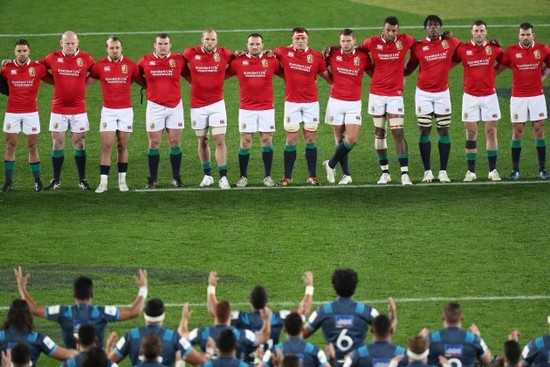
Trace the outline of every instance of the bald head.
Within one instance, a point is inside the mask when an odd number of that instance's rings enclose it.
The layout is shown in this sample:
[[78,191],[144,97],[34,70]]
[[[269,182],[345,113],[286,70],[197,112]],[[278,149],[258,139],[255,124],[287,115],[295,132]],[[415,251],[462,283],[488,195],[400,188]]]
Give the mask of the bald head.
[[75,32],[71,31],[66,31],[62,36],[60,43],[62,50],[65,55],[73,55],[77,52],[79,44],[79,41],[77,36]]

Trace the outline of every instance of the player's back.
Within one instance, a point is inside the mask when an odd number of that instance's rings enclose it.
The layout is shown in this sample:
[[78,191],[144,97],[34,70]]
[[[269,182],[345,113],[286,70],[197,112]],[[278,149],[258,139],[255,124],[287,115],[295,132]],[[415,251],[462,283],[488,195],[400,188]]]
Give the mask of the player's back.
[[213,359],[203,364],[203,367],[249,367],[249,365],[238,359],[233,357],[218,357],[220,358]]
[[525,346],[522,354],[524,365],[531,367],[546,367],[550,366],[550,334],[545,336],[539,337],[533,340]]
[[12,348],[17,344],[27,344],[30,350],[32,365],[35,365],[39,357],[41,352],[48,354],[53,353],[58,346],[47,336],[34,332],[28,333],[22,332],[12,326],[0,331],[0,351],[4,351]]
[[[231,325],[238,329],[245,329],[250,330],[255,333],[260,331],[263,325],[263,321],[260,312],[254,310],[246,312],[239,311],[232,314],[232,318]],[[280,311],[276,312],[272,312],[271,321],[271,329],[270,338],[267,343],[268,344],[267,348],[272,348],[275,344],[279,343],[280,335],[283,328],[283,321],[290,312],[291,311]]]
[[315,330],[321,327],[325,341],[334,345],[337,359],[342,359],[346,354],[364,344],[368,328],[374,318],[378,315],[378,311],[367,304],[355,302],[352,298],[339,297],[336,301],[324,304],[311,315],[306,326],[310,329]]
[[430,351],[428,359],[428,364],[433,365],[439,365],[438,357],[442,355],[448,359],[453,367],[473,367],[477,359],[482,357],[487,352],[487,347],[481,338],[473,333],[469,332],[457,327],[449,327],[430,334]]
[[300,367],[316,367],[323,366],[327,361],[325,353],[319,350],[319,348],[300,337],[289,337],[282,343],[276,345],[275,349],[281,350],[284,356],[291,355],[297,356],[300,360]]
[[[353,351],[345,361],[344,367],[388,367],[389,363],[394,357],[405,354],[405,349],[388,341],[382,341],[380,342],[374,342],[368,345],[364,345]],[[399,366],[403,366],[407,364],[407,357],[399,363]]]

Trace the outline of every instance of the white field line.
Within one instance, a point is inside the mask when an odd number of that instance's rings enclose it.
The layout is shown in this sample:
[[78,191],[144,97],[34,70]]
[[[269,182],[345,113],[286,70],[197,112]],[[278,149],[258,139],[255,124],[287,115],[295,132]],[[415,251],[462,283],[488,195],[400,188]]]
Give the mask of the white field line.
[[[550,300],[550,295],[520,295],[518,296],[468,296],[451,298],[453,297],[428,297],[406,298],[395,298],[395,302],[398,304],[403,303],[416,303],[439,302],[455,302],[472,301],[476,302],[497,301],[529,301]],[[269,302],[269,306],[277,308],[282,307],[293,307],[297,306],[299,302],[292,302],[284,301],[282,302]],[[380,299],[378,300],[362,300],[357,302],[360,302],[370,304],[387,304],[387,299]],[[164,307],[177,308],[182,307],[184,303],[167,303]],[[232,302],[231,305],[235,307],[245,307],[251,304],[244,302]],[[206,308],[207,304],[205,303],[189,303],[189,307],[197,307]],[[315,305],[320,305],[330,301],[316,301],[312,303]],[[10,307],[4,306],[0,307],[0,311],[7,311]],[[130,306],[128,305],[115,305],[121,307]]]
[[[118,35],[154,35],[160,32],[158,31],[142,31],[100,32],[79,32],[78,36],[107,36],[115,34]],[[271,32],[289,32],[290,28],[267,28],[265,29],[216,29],[217,33],[241,33],[262,32],[266,33]],[[23,34],[0,34],[0,38],[17,37],[59,37],[61,33],[27,33]],[[200,34],[204,31],[202,30],[168,30],[163,32],[170,34]],[[341,31],[344,27],[332,28],[334,27],[322,27],[320,28],[308,28],[308,31]],[[517,28],[518,24],[498,24],[496,25],[490,24],[490,28]],[[347,27],[355,30],[380,30],[382,26],[370,26],[368,27]],[[456,28],[470,28],[471,24],[465,25],[452,25],[448,26],[449,29]],[[423,26],[400,26],[400,29],[423,29]],[[536,27],[550,27],[550,24],[537,24]]]
[[[243,188],[236,188],[234,185],[232,190],[222,190],[229,192],[234,192],[250,190],[324,190],[362,188],[400,188],[407,189],[411,186],[403,186],[399,184],[380,185],[376,184],[348,185],[324,184],[320,186],[309,186],[305,185],[282,187],[251,186]],[[461,182],[441,183],[437,182],[427,183],[417,183],[412,186],[423,187],[457,186],[506,185],[520,185],[543,184],[550,184],[550,180],[541,180],[537,181],[506,181],[494,182],[490,181],[470,182]],[[135,189],[130,191],[137,192],[165,192],[188,191],[192,192],[207,191],[221,191],[215,183],[212,187],[205,188],[201,188],[196,185],[180,188]]]

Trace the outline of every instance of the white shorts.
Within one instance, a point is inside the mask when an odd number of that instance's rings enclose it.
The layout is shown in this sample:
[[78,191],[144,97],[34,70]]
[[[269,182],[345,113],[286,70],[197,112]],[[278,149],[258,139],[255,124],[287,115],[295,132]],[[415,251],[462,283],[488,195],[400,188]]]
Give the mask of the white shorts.
[[319,102],[303,103],[289,102],[285,100],[284,109],[284,129],[287,131],[294,132],[299,131],[300,123],[303,122],[306,129],[311,130],[316,130],[316,127],[319,123]]
[[340,126],[353,124],[354,125],[361,125],[362,123],[361,113],[362,109],[361,101],[347,101],[331,98],[329,98],[327,105],[325,119],[325,123],[332,125],[336,125]]
[[117,131],[125,132],[129,132],[129,133],[133,131],[133,125],[134,113],[132,108],[113,109],[105,107],[103,107],[101,111],[100,128],[100,132],[113,132]]
[[541,95],[532,97],[511,97],[510,104],[510,114],[512,123],[524,123],[528,121],[536,121],[545,120],[547,117],[547,108],[545,96]]
[[482,97],[473,96],[465,93],[463,94],[462,117],[463,122],[476,122],[481,121],[485,122],[492,121],[496,121],[500,119],[501,115],[498,100],[496,93],[488,96],[480,96]]
[[238,119],[239,123],[239,133],[253,133],[257,132],[266,133],[273,133],[275,130],[275,109],[265,110],[249,110],[239,109],[239,115]]
[[184,129],[184,118],[183,105],[181,100],[177,106],[173,108],[160,105],[150,101],[147,101],[146,118],[146,131],[149,132],[161,131],[165,128],[170,129]]
[[417,115],[429,115],[433,113],[436,115],[451,115],[451,103],[449,89],[445,91],[441,92],[427,92],[416,88],[415,97],[415,109]]
[[220,101],[207,106],[196,108],[191,108],[190,112],[192,124],[192,128],[195,130],[203,130],[209,127],[211,128],[224,127],[224,129],[227,125],[227,117],[224,99]]
[[40,127],[39,114],[38,112],[26,113],[10,113],[6,112],[4,121],[3,130],[5,133],[18,134],[22,131],[26,135],[32,135],[40,133]]
[[68,130],[73,133],[84,133],[89,130],[89,121],[86,113],[79,114],[73,115],[67,115],[57,114],[52,112],[50,116],[50,125],[49,130],[52,132],[65,132]]
[[398,115],[404,115],[404,104],[402,96],[381,96],[369,93],[368,106],[368,113],[373,116],[381,116],[387,113]]

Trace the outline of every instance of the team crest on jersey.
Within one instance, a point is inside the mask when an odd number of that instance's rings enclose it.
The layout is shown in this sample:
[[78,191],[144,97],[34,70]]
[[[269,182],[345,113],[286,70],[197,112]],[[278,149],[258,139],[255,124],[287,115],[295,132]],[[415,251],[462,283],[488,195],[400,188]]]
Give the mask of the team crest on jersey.
[[170,59],[169,62],[170,67],[175,68],[176,66],[176,61],[174,59]]
[[354,56],[354,62],[353,60],[354,66],[359,66],[360,64],[360,57],[356,56],[355,58]]
[[535,60],[536,59],[540,59],[541,57],[540,51],[539,50],[535,50],[534,53]]
[[215,52],[213,56],[215,61],[218,62],[220,61],[220,57],[219,53]]
[[34,77],[36,75],[36,71],[34,67],[30,67],[28,71],[29,71],[29,76]]
[[396,49],[398,50],[402,50],[403,46],[401,41],[398,41],[394,44],[396,45]]
[[128,72],[128,66],[126,65],[122,65],[121,70],[123,74],[127,74]]
[[353,327],[353,315],[335,315],[335,324],[336,328],[343,329],[348,329]]
[[422,51],[429,51],[429,46],[425,45],[427,46],[423,46],[422,48]]
[[112,70],[111,69],[110,66],[104,66],[104,71],[108,72]]
[[313,55],[308,55],[307,58],[307,62],[309,63],[313,63],[314,60]]
[[267,59],[263,59],[262,61],[262,65],[265,69],[266,68],[269,66],[269,63]]
[[485,49],[486,54],[488,55],[492,55],[492,48],[490,46],[486,46]]
[[80,68],[81,67],[83,66],[83,62],[82,58],[77,58],[77,64]]
[[448,41],[447,40],[443,40],[441,44],[443,49],[448,49],[449,47]]

